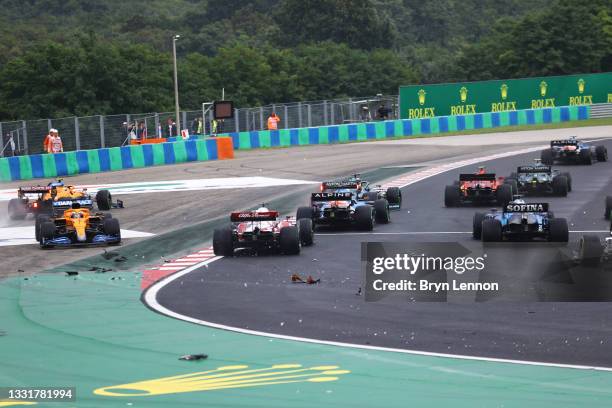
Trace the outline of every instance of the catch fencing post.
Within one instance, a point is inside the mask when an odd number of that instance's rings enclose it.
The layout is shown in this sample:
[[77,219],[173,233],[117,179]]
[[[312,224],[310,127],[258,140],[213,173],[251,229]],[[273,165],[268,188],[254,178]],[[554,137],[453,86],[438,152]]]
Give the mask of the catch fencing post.
[[286,105],[284,105],[284,118],[285,129],[288,129],[289,125],[288,108],[288,106]]
[[312,127],[312,115],[311,106],[309,103],[307,106],[307,119],[308,127]]
[[259,112],[260,124],[260,130],[264,130],[265,129],[264,125],[264,121],[263,106],[260,106]]
[[75,138],[76,150],[80,150],[80,139],[79,124],[78,117],[75,116],[74,118],[75,130]]
[[[188,112],[184,111],[182,113],[182,123],[183,129],[188,129],[187,124],[187,113]],[[179,136],[181,136],[181,130],[178,130]]]
[[326,126],[329,124],[328,121],[327,101],[325,99],[323,102],[323,113],[324,125]]
[[105,134],[104,123],[104,119],[102,115],[99,116],[100,134],[100,144],[101,148],[105,148]]
[[52,121],[51,119],[47,119],[48,128],[48,132],[52,127]]
[[22,121],[23,129],[23,140],[25,155],[28,155],[29,150],[28,147],[28,139],[26,125],[26,120]]
[[298,127],[301,128],[303,127],[302,106],[301,102],[299,102],[298,105]]
[[332,125],[336,124],[335,121],[334,109],[334,105],[333,101],[330,105],[330,115],[331,117],[330,122]]
[[236,107],[234,110],[234,112],[235,128],[235,132],[238,133],[239,131],[239,111]]
[[[161,135],[159,133],[159,128],[160,124],[159,119],[159,115],[156,111],[155,116],[155,138],[161,137]],[[204,121],[204,118],[203,119]]]
[[4,136],[2,128],[2,122],[0,122],[0,157],[3,157],[4,155]]

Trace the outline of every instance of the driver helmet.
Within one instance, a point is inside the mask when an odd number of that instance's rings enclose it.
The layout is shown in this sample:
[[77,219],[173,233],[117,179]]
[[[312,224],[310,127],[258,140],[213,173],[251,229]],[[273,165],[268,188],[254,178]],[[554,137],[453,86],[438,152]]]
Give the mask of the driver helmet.
[[486,170],[486,167],[484,166],[479,166],[478,169],[478,173],[476,174],[485,174]]
[[534,159],[535,164],[538,165],[542,164],[542,160],[539,158],[535,158],[537,159]]
[[256,211],[256,213],[264,213],[269,212],[269,209],[267,207],[261,206],[263,207],[259,207]]

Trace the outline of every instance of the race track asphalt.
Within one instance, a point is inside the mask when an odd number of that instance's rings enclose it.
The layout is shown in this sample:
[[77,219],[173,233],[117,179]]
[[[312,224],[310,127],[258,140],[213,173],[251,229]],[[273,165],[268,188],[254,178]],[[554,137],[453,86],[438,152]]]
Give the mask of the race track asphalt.
[[[459,172],[472,172],[474,165],[438,175],[403,189],[404,205],[400,211],[392,213],[392,224],[375,226],[374,234],[323,232],[317,234],[315,246],[303,249],[301,256],[242,256],[221,259],[171,282],[158,292],[157,302],[174,312],[204,321],[263,332],[315,339],[411,350],[532,361],[612,367],[612,303],[591,302],[559,302],[569,300],[588,300],[589,290],[579,286],[585,270],[568,268],[561,273],[542,270],[541,254],[519,244],[486,249],[493,254],[496,277],[515,286],[509,296],[463,299],[435,298],[442,302],[412,302],[406,299],[386,298],[376,302],[365,302],[363,297],[356,294],[362,285],[360,243],[367,241],[418,243],[427,242],[458,242],[470,249],[483,245],[471,239],[473,208],[443,208],[443,187],[456,179]],[[567,218],[571,231],[606,231],[610,226],[603,218],[603,200],[612,190],[612,161],[588,166],[558,166],[572,174],[573,190],[567,198],[555,197],[531,200],[549,202],[556,216]],[[531,162],[537,152],[481,163],[501,175],[507,175],[519,165]],[[570,233],[570,243],[566,248],[544,249],[553,266],[558,266],[563,257],[570,257],[581,232]],[[292,284],[289,279],[293,273],[322,279],[319,285]],[[601,141],[612,152],[612,140]],[[307,203],[308,195],[303,194],[303,203]]]

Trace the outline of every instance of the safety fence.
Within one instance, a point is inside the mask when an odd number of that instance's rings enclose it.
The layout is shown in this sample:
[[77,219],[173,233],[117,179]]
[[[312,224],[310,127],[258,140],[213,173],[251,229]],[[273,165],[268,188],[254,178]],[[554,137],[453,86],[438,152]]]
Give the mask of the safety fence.
[[172,143],[148,144],[88,150],[83,150],[53,154],[39,154],[35,155],[0,158],[0,181],[4,182],[37,178],[51,178],[86,173],[95,173],[121,170],[196,161],[231,159],[234,155],[231,139],[226,137],[218,137],[204,140],[196,140],[180,141]]
[[236,132],[225,135],[232,138],[234,149],[241,150],[268,147],[300,146],[304,145],[340,143],[400,137],[416,136],[468,130],[495,128],[506,126],[544,124],[589,119],[591,107],[587,105],[513,111],[479,113],[475,114],[437,117],[418,119],[407,119],[306,128],[284,129],[273,131],[262,131]]
[[[64,146],[64,151],[95,149],[128,145],[132,139],[139,138],[172,137],[169,133],[168,121],[172,122],[176,119],[174,112],[154,112],[150,113],[84,116],[52,119],[24,120],[8,122],[0,122],[0,157],[43,153],[43,142],[50,129],[54,128],[58,130]],[[376,119],[381,104],[385,106],[389,118],[398,118],[398,97],[378,95],[369,97],[273,104],[259,107],[235,109],[233,118],[224,120],[219,123],[218,133],[263,130],[267,128],[267,117],[275,111],[281,118],[279,128],[295,128],[370,121]],[[181,128],[188,130],[190,134],[210,134],[213,113],[206,104],[201,110],[180,111]]]

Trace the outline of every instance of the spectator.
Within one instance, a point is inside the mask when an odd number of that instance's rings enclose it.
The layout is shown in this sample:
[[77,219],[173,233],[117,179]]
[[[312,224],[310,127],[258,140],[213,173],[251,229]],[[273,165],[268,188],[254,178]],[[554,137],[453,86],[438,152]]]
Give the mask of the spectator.
[[211,136],[216,136],[217,134],[219,123],[219,121],[218,120],[213,118],[211,121],[211,126],[210,124],[211,130]]
[[268,130],[278,130],[278,124],[281,120],[279,116],[274,112],[272,112],[270,116],[269,116],[267,120],[267,124]]
[[16,148],[14,140],[12,134],[9,132],[4,136],[3,141],[3,146],[2,155],[0,155],[0,156],[5,157],[11,157],[16,156],[16,151],[15,153]]
[[367,122],[372,120],[371,114],[368,106],[367,105],[363,105],[361,108],[360,117],[361,117],[361,121]]
[[387,107],[384,106],[384,104],[381,104],[378,109],[377,111],[377,115],[379,120],[387,120],[389,119],[390,111]]
[[191,128],[191,133],[195,135],[203,134],[203,121],[202,117],[197,117],[192,121]]
[[63,146],[62,141],[57,130],[52,128],[49,132],[51,136],[51,138],[48,146],[49,148],[48,153],[58,153],[63,152]]
[[144,122],[139,122],[138,125],[136,132],[136,138],[139,140],[143,140],[147,138],[147,129]]
[[[52,137],[51,134],[51,129],[47,135],[46,135],[44,140],[43,143],[43,150],[45,153],[49,153],[50,151],[50,145]],[[53,128],[52,130],[54,130]]]
[[175,122],[173,118],[169,118],[168,117],[167,122],[165,129],[166,137],[169,137],[178,136],[176,123]]

